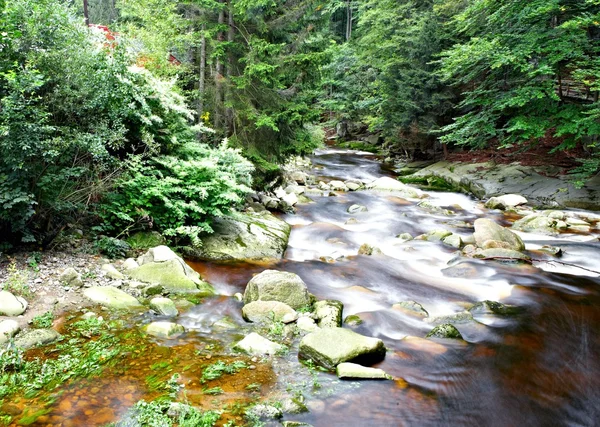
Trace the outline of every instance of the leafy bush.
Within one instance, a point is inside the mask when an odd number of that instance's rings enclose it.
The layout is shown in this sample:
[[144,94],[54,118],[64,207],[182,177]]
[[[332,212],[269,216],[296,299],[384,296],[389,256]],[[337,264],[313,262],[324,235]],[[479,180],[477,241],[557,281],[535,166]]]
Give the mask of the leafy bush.
[[195,137],[197,130],[189,126],[192,114],[185,105],[184,98],[175,91],[174,83],[157,80],[146,70],[133,66],[125,46],[105,47],[103,41],[97,39],[65,3],[58,0],[14,0],[3,4],[3,28],[0,53],[0,169],[0,235],[11,240],[38,241],[51,237],[67,222],[77,218],[110,187],[111,181],[121,168],[121,159],[136,153],[155,153],[168,151]]
[[176,150],[173,154],[156,156],[147,159],[133,158],[128,162],[128,169],[116,183],[114,191],[109,194],[104,202],[102,214],[106,228],[115,231],[139,225],[149,225],[158,229],[163,235],[178,239],[188,240],[195,245],[199,244],[199,234],[203,232],[211,232],[210,222],[212,217],[221,217],[244,200],[243,196],[250,191],[252,165],[242,157],[239,151],[228,147],[226,140],[217,150],[196,142],[189,142]]
[[131,247],[127,242],[116,238],[111,237],[103,236],[95,243],[95,247],[99,250],[99,252],[113,259],[116,258],[124,258],[127,254]]

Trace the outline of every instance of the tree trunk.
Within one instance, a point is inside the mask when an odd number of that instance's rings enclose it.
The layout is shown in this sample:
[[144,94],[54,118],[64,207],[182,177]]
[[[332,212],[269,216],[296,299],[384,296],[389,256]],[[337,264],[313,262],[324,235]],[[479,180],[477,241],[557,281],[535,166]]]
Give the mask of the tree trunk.
[[[214,125],[215,131],[220,132],[222,117],[221,113],[223,106],[223,84],[222,86],[224,67],[222,57],[217,56],[216,60],[215,85],[215,97],[214,120]],[[222,44],[225,36],[222,27],[225,21],[225,11],[223,7],[221,7],[218,16],[218,20],[219,30],[217,34],[217,42]],[[219,3],[223,3],[224,0],[219,0]]]
[[352,16],[353,14],[352,9],[352,5],[351,0],[347,0],[347,8],[346,13],[347,11],[346,22],[346,41],[348,41],[351,39],[352,31]]
[[[234,55],[233,51],[232,46],[235,36],[235,27],[233,9],[232,2],[228,0],[228,32],[227,36],[228,46],[228,61],[226,73],[228,87],[227,90],[227,98],[231,91],[231,76],[233,75],[234,61]],[[230,136],[233,132],[233,122],[234,124],[233,115],[233,110],[231,106],[229,106],[226,111],[226,115],[228,134]]]
[[89,17],[88,0],[83,0],[83,11],[85,19],[85,23],[87,27],[90,24]]
[[199,63],[198,92],[198,99],[197,108],[198,122],[199,124],[203,123],[202,117],[204,113],[204,96],[206,80],[206,38],[205,31],[206,25],[202,23],[201,31],[202,29]]

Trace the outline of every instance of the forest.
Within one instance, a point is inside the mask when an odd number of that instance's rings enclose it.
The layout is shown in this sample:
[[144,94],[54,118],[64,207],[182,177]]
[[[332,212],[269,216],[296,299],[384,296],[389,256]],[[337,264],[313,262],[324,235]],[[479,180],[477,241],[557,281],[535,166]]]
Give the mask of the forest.
[[600,169],[598,138],[600,131],[600,0],[384,0],[380,1],[164,0],[10,0],[2,5],[0,52],[0,232],[6,245],[21,243],[47,244],[68,224],[78,221],[102,235],[119,236],[151,226],[176,242],[197,243],[199,235],[211,231],[211,221],[239,205],[253,188],[266,188],[276,180],[282,163],[291,156],[309,153],[323,142],[325,128],[336,128],[344,136],[357,130],[373,134],[385,152],[410,158],[427,157],[443,151],[516,148],[523,151],[551,141],[548,150],[558,153],[577,148],[579,165],[572,170],[573,181],[581,183]]

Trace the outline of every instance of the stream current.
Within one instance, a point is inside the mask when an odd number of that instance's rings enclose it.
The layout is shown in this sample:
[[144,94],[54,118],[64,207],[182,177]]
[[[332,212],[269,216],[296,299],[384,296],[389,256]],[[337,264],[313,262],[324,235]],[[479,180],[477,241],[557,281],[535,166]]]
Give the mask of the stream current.
[[[443,244],[416,240],[402,243],[395,236],[404,232],[415,236],[440,227],[465,236],[474,232],[469,226],[476,218],[487,217],[509,227],[511,220],[497,211],[486,210],[479,201],[460,193],[429,192],[429,203],[454,211],[453,215],[435,214],[390,193],[359,191],[339,194],[335,197],[311,196],[315,203],[297,205],[297,212],[282,218],[294,226],[283,262],[268,267],[297,273],[318,299],[337,299],[344,303],[344,317],[357,313],[365,322],[353,329],[357,332],[382,339],[388,349],[385,360],[377,366],[401,381],[358,381],[348,389],[331,374],[321,374],[324,381],[330,381],[329,391],[306,396],[311,412],[290,418],[320,426],[424,426],[447,425],[460,426],[556,425],[591,426],[600,422],[600,301],[599,292],[600,278],[592,270],[600,271],[600,247],[597,228],[591,235],[562,234],[556,238],[519,232],[534,260],[533,265],[503,264],[491,261],[468,260],[451,267],[456,250]],[[465,340],[423,340],[433,326],[428,320],[391,308],[394,303],[411,300],[421,303],[431,318],[455,314],[484,299],[517,306],[522,310],[514,316],[475,315],[475,321],[456,324]],[[374,179],[390,174],[376,157],[368,153],[329,148],[317,151],[311,160],[318,180]],[[221,294],[241,293],[252,275],[267,268],[263,266],[224,266],[195,265]],[[562,264],[553,263],[551,256],[534,251],[546,243],[563,248]],[[192,329],[210,314],[199,308],[183,317],[185,326]],[[370,256],[356,254],[364,242],[380,248],[383,253]],[[369,211],[350,215],[346,209],[353,204],[365,205]],[[294,382],[293,374],[279,373],[279,383]],[[359,222],[346,224],[352,216]]]
[[[121,340],[134,342],[135,349],[99,377],[75,381],[34,401],[22,396],[7,404],[26,406],[33,412],[40,403],[50,411],[32,426],[101,426],[123,418],[137,400],[155,398],[149,382],[161,371],[164,379],[177,372],[184,387],[179,397],[200,408],[224,410],[220,425],[231,420],[241,425],[244,405],[257,401],[279,401],[288,396],[303,396],[310,412],[284,415],[283,419],[309,423],[315,426],[591,426],[600,424],[600,277],[600,247],[597,224],[590,234],[560,234],[557,238],[520,232],[534,265],[503,264],[492,261],[456,259],[456,250],[439,242],[416,240],[405,242],[395,237],[402,233],[417,235],[442,228],[464,236],[471,235],[474,220],[485,216],[507,227],[516,219],[485,209],[479,201],[458,193],[429,192],[428,203],[454,212],[436,213],[418,206],[418,200],[405,200],[392,193],[365,191],[310,196],[315,202],[298,205],[296,213],[282,216],[293,227],[284,260],[271,265],[190,263],[220,294],[182,312],[176,321],[186,327],[186,333],[175,339],[140,338],[140,334],[129,334],[156,318],[147,312],[124,317]],[[310,370],[297,361],[298,338],[288,353],[263,361],[246,359],[257,366],[206,384],[199,381],[205,367],[216,360],[232,360],[230,346],[254,329],[241,318],[241,304],[232,295],[243,290],[253,275],[268,268],[297,273],[318,299],[335,299],[344,303],[344,317],[357,314],[364,322],[357,326],[344,325],[362,334],[382,338],[388,350],[385,359],[377,365],[395,378],[391,381],[341,381],[332,373]],[[372,180],[390,174],[376,157],[368,153],[327,148],[313,154],[313,172],[322,181],[355,179]],[[485,299],[519,307],[518,313],[510,316],[474,315],[474,320],[455,324],[465,340],[424,339],[433,326],[429,319],[456,314]],[[426,319],[392,307],[400,301],[417,301],[430,315]],[[554,258],[536,249],[548,244],[562,248],[562,258]],[[379,248],[382,254],[358,255],[359,247],[365,243]],[[365,205],[369,211],[350,214],[347,210],[353,204]],[[209,396],[203,389],[221,385],[224,394]],[[266,425],[281,425],[277,420]]]

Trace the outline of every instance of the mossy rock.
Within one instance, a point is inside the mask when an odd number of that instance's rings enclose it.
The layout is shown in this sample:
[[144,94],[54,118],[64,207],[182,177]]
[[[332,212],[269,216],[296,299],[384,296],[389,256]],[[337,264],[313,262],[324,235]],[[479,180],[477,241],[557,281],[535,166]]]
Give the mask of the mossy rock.
[[172,259],[164,262],[150,262],[127,272],[132,278],[147,283],[161,286],[167,291],[173,293],[193,293],[206,295],[210,295],[214,294],[214,290],[210,284],[201,280],[198,275],[190,275],[186,270],[182,264],[184,260],[178,259]]
[[433,328],[426,336],[426,338],[435,338],[458,339],[463,339],[462,335],[454,325],[448,323],[440,325]]
[[470,308],[469,307],[469,312],[473,314],[492,314],[504,316],[514,315],[518,314],[523,310],[519,307],[510,305],[506,305],[495,301],[488,300],[484,300],[479,302],[475,304]]

